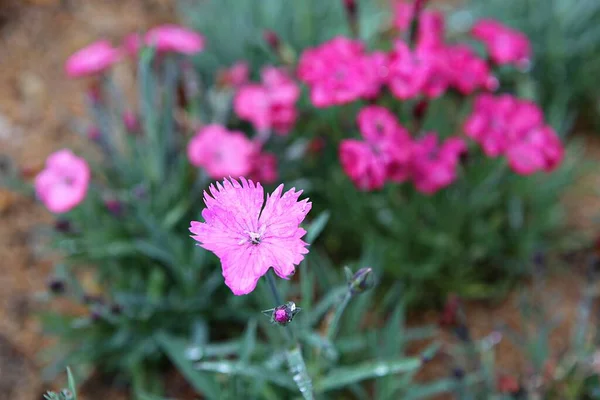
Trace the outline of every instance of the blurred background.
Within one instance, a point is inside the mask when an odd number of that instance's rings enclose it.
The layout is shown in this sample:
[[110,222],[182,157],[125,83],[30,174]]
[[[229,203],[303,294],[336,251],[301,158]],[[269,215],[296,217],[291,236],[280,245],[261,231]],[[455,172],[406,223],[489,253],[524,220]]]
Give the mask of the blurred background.
[[[506,328],[522,334],[529,332],[530,313],[546,318],[527,339],[503,340],[495,351],[495,387],[510,398],[536,398],[532,369],[544,370],[561,363],[568,352],[567,365],[578,356],[585,360],[582,376],[567,367],[551,375],[561,389],[538,398],[600,398],[597,375],[600,367],[591,361],[598,349],[594,339],[573,351],[574,329],[586,320],[585,338],[595,336],[597,323],[595,269],[600,248],[598,221],[600,210],[598,163],[600,159],[600,2],[592,0],[437,0],[426,7],[444,11],[449,38],[467,33],[476,19],[491,17],[527,35],[534,53],[531,65],[524,74],[501,68],[497,72],[504,91],[534,101],[543,109],[546,120],[566,146],[565,173],[559,172],[561,189],[536,190],[538,181],[520,181],[510,188],[520,187],[497,201],[509,221],[521,215],[526,236],[502,230],[507,246],[480,243],[490,259],[472,258],[440,249],[440,260],[429,260],[429,272],[415,273],[410,267],[400,271],[395,264],[421,263],[429,249],[422,246],[419,256],[377,257],[381,254],[394,254],[399,237],[416,235],[405,218],[406,231],[392,233],[390,241],[379,240],[385,229],[373,234],[368,245],[357,236],[369,211],[358,209],[337,214],[344,199],[333,199],[314,189],[315,214],[328,209],[332,215],[319,249],[331,257],[330,264],[381,265],[381,276],[405,282],[410,305],[405,313],[406,327],[431,326],[439,327],[438,340],[446,347],[465,338],[443,325],[454,300],[460,298],[460,312],[471,338],[478,340]],[[22,179],[29,182],[41,170],[48,154],[65,147],[92,152],[90,143],[76,131],[85,131],[89,121],[84,98],[89,82],[67,78],[63,64],[74,52],[100,38],[118,43],[127,35],[167,23],[184,24],[203,34],[210,43],[209,55],[193,62],[200,77],[211,76],[241,59],[248,60],[255,78],[260,67],[276,61],[277,55],[264,56],[264,30],[272,30],[297,53],[332,38],[338,25],[347,33],[346,15],[323,7],[304,16],[278,18],[286,12],[278,8],[268,15],[268,4],[251,16],[252,0],[243,1],[235,11],[231,1],[176,0],[3,0],[0,4],[0,170],[6,175],[15,168]],[[0,188],[0,399],[28,400],[41,398],[46,390],[63,387],[62,364],[52,373],[47,372],[48,360],[39,354],[57,341],[53,326],[45,328],[38,315],[47,309],[47,294],[62,254],[48,252],[47,227],[56,225],[56,218],[34,199],[10,187]],[[113,399],[142,398],[131,394],[130,378],[117,379],[121,366],[105,375],[89,367],[81,376],[80,399]],[[181,399],[198,398],[197,386],[190,385],[188,377],[163,360],[159,372],[164,381],[163,395]],[[418,383],[470,373],[476,367],[453,364],[443,357],[426,365],[414,378]],[[136,63],[123,63],[113,66],[112,75],[129,103],[137,104]],[[362,38],[372,44],[376,35],[389,35],[386,29],[374,28],[392,16],[392,8],[383,0],[382,11],[361,13]],[[53,299],[52,310],[66,314],[87,315],[89,307],[63,299]],[[288,20],[313,22],[321,27],[300,29],[283,27]],[[97,285],[93,273],[77,277],[87,289]],[[436,398],[500,398],[504,397],[471,397],[456,391]],[[528,220],[529,210],[538,207],[545,210],[560,208],[550,216],[536,210]],[[521,196],[526,204],[518,213],[512,199]],[[560,223],[550,229],[543,225],[560,213]],[[360,13],[377,6],[363,0],[359,6]],[[290,172],[292,184],[302,185],[302,177]],[[235,39],[255,37],[263,48],[257,50],[251,40]],[[339,184],[340,191],[353,190],[350,182]],[[493,270],[490,264],[510,265],[506,270]],[[334,394],[332,398],[361,398],[357,395]],[[186,238],[187,221],[182,221],[182,237]],[[575,387],[593,387],[579,391],[559,390]],[[420,341],[414,345],[413,354],[424,347]],[[453,275],[450,270],[462,268],[466,273]],[[210,336],[227,337],[230,331],[220,334],[213,331]],[[527,340],[544,336],[544,344]],[[531,310],[523,306],[523,297],[528,299]],[[198,203],[194,214],[198,217],[202,204]],[[551,304],[546,314],[538,310]],[[380,197],[369,210],[378,208]],[[56,362],[61,353],[51,353]],[[431,203],[433,207],[441,210],[444,206]],[[561,314],[560,324],[552,317]],[[550,304],[548,297],[560,300]]]

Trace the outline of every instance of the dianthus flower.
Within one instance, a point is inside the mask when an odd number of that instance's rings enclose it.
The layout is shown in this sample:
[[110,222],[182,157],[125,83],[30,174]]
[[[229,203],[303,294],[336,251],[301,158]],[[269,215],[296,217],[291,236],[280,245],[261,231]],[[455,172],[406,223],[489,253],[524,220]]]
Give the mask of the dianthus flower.
[[466,121],[464,127],[465,133],[481,145],[485,153],[489,156],[507,155],[510,167],[518,174],[527,175],[543,170],[549,172],[556,168],[560,163],[564,155],[564,149],[560,140],[552,128],[544,124],[543,113],[537,105],[530,101],[518,99],[510,95],[494,96],[483,94],[476,98],[473,111]]
[[146,33],[145,38],[146,45],[153,46],[160,52],[173,52],[191,55],[201,52],[204,48],[205,41],[203,36],[196,32],[181,26],[170,24],[165,24],[153,28]]
[[379,56],[372,56],[365,53],[363,43],[359,41],[339,36],[322,44],[318,47],[305,50],[300,57],[297,73],[300,80],[309,86],[311,100],[314,106],[320,108],[348,103],[363,98],[372,97],[376,94],[374,90],[381,82],[382,71],[381,64],[383,58]]
[[72,54],[65,63],[65,70],[68,76],[72,78],[78,78],[88,76],[96,75],[103,72],[120,60],[121,55],[118,49],[114,48],[108,40],[100,40],[89,45]]
[[251,171],[256,150],[256,146],[241,132],[229,131],[222,126],[215,124],[204,126],[191,140],[187,149],[188,157],[192,165],[199,167],[203,167],[211,178],[218,179],[228,176],[240,177],[245,175]]
[[508,27],[492,19],[484,19],[477,22],[472,29],[472,35],[483,42],[486,47],[491,59],[498,64],[515,64],[519,66],[527,65],[531,57],[531,47],[528,39],[523,33]]
[[[432,46],[442,45],[445,31],[445,23],[443,14],[437,11],[423,10],[419,16],[416,41],[419,45]],[[393,26],[402,33],[408,32],[414,19],[415,7],[415,1],[400,1],[395,2],[393,8],[394,15],[393,18]]]
[[497,79],[493,76],[487,63],[476,55],[472,49],[464,45],[456,45],[447,48],[448,71],[450,75],[450,84],[460,92],[465,95],[469,94],[478,89],[491,90],[495,90],[498,85]]
[[240,87],[248,82],[249,72],[249,67],[247,62],[239,61],[234,64],[230,67],[219,72],[217,80],[218,80],[220,84],[231,87]]
[[34,185],[37,196],[51,212],[58,213],[65,213],[77,206],[85,198],[87,191],[90,178],[90,170],[86,161],[82,158],[75,156],[69,149],[63,149],[52,154],[47,158],[45,168],[36,176]]
[[277,159],[275,155],[271,153],[265,152],[257,152],[253,161],[253,166],[249,176],[253,181],[265,184],[269,184],[273,183],[277,180],[278,176],[277,169]]
[[456,178],[456,170],[460,155],[466,151],[466,145],[462,139],[454,137],[447,139],[440,147],[436,133],[431,132],[427,134],[422,138],[414,143],[413,147],[412,162],[412,178],[416,188],[420,192],[426,194],[432,194],[445,187],[449,186]]
[[307,244],[301,239],[307,232],[299,226],[313,205],[307,199],[297,201],[302,192],[293,188],[283,194],[283,185],[279,185],[265,201],[263,187],[259,184],[241,177],[239,182],[234,179],[225,179],[222,184],[211,185],[208,192],[203,193],[206,207],[202,212],[203,222],[192,221],[190,229],[192,236],[203,248],[212,252],[220,259],[225,282],[235,295],[243,295],[252,292],[255,288],[259,279],[272,267],[279,277],[286,279],[294,273],[296,267],[308,252]]
[[291,130],[297,118],[296,103],[300,95],[300,90],[296,84],[283,69],[272,67],[265,67],[262,72],[262,84],[250,84],[242,86],[238,91],[234,100],[234,110],[240,118],[250,121],[257,130],[273,129],[278,134],[285,135]]
[[339,148],[340,161],[344,170],[358,188],[362,190],[372,190],[382,188],[387,178],[395,182],[404,182],[409,176],[411,139],[406,129],[401,126],[391,112],[383,107],[377,106],[369,106],[362,109],[357,116],[357,122],[364,141],[349,139],[343,140]]

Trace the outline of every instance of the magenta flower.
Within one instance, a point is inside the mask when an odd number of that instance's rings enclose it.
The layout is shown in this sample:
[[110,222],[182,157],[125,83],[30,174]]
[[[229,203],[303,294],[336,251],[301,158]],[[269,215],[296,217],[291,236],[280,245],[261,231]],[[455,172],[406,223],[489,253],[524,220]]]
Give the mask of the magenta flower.
[[396,1],[393,5],[393,26],[401,32],[408,31],[414,15],[414,4],[410,3],[406,1]]
[[528,38],[521,32],[512,29],[492,19],[484,19],[477,22],[472,30],[472,35],[483,42],[486,46],[491,59],[498,64],[515,64],[519,66],[524,66],[528,65],[531,55],[531,48]]
[[448,71],[450,75],[450,79],[451,85],[464,95],[470,94],[479,89],[488,90],[495,90],[498,85],[497,79],[493,76],[487,63],[476,55],[472,49],[464,45],[456,45],[447,48]]
[[437,11],[430,11],[428,10],[421,13],[419,20],[417,42],[418,47],[439,47],[444,45],[445,26],[445,22],[443,14]]
[[100,40],[89,45],[72,54],[65,63],[65,73],[71,78],[77,78],[96,75],[105,71],[120,60],[121,54],[119,50],[113,47],[109,41],[105,40]]
[[82,158],[77,157],[69,149],[63,149],[52,154],[47,158],[45,168],[36,176],[34,185],[37,196],[51,212],[58,213],[64,213],[69,211],[82,202],[86,195],[90,177],[90,170],[86,161]]
[[220,179],[227,176],[241,177],[247,174],[251,171],[256,150],[256,146],[241,132],[229,131],[222,126],[215,124],[211,124],[200,129],[190,142],[187,149],[188,157],[192,165],[204,168],[209,176],[214,179]]
[[[396,41],[393,51],[390,56],[389,71],[388,79],[387,83],[390,90],[395,97],[402,100],[410,99],[420,94],[430,77],[433,66],[428,57],[421,58],[422,54],[418,54],[412,51],[406,43],[402,41]],[[428,51],[424,51],[426,56]]]
[[192,55],[200,52],[204,49],[205,41],[203,36],[196,32],[181,26],[170,24],[166,24],[150,29],[145,36],[145,41],[146,45],[155,46],[159,52],[174,52],[183,54]]
[[375,96],[374,88],[377,88],[381,80],[381,58],[373,57],[365,53],[363,43],[357,40],[353,40],[339,36],[322,44],[318,47],[305,50],[300,57],[297,73],[300,80],[309,86],[311,100],[314,106],[320,108],[344,104],[363,98]]
[[400,125],[392,113],[384,107],[376,106],[369,106],[362,109],[357,116],[357,122],[362,135],[365,141],[346,139],[340,144],[339,153],[341,165],[345,172],[360,190],[373,190],[382,188],[387,178],[396,182],[402,182],[408,179],[410,171],[411,140],[408,131]]
[[222,84],[226,86],[233,87],[240,87],[248,82],[249,72],[249,67],[247,63],[243,61],[239,61],[234,64],[230,67],[219,72],[218,81]]
[[460,155],[466,151],[466,145],[462,139],[454,137],[446,140],[442,145],[438,145],[438,139],[436,134],[432,132],[426,135],[415,143],[413,149],[412,174],[412,178],[416,188],[419,192],[430,195],[449,185],[456,180],[456,170]]
[[282,194],[284,185],[279,185],[265,201],[263,187],[242,177],[239,182],[234,179],[225,179],[222,184],[210,185],[210,193],[204,192],[205,209],[201,212],[205,222],[192,221],[190,229],[193,239],[199,242],[201,247],[212,252],[220,259],[225,282],[235,295],[243,295],[252,292],[255,288],[259,279],[272,267],[279,278],[288,279],[294,272],[296,267],[308,252],[307,244],[301,239],[307,232],[299,226],[313,205],[307,199],[297,201],[302,192],[294,188]]
[[277,166],[277,159],[275,155],[271,153],[265,152],[260,152],[255,155],[253,163],[253,168],[249,174],[250,180],[264,184],[271,184],[275,182],[278,177]]
[[140,50],[143,45],[144,40],[141,34],[137,33],[132,33],[125,36],[122,42],[121,47],[125,53],[132,57],[137,57]]
[[267,67],[262,70],[262,84],[249,84],[241,87],[234,98],[234,109],[237,115],[242,119],[250,121],[256,129],[260,131],[270,129],[281,135],[286,135],[292,129],[297,117],[296,103],[300,95],[300,90],[296,84],[282,68]]

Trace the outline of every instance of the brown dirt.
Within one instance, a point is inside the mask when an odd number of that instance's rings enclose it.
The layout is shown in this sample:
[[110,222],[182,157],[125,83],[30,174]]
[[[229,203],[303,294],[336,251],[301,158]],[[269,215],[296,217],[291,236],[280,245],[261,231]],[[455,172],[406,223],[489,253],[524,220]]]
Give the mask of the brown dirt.
[[[8,154],[22,167],[37,169],[48,153],[73,142],[72,116],[83,116],[82,95],[85,83],[69,81],[64,76],[62,66],[67,56],[80,47],[101,37],[117,41],[126,33],[144,29],[156,23],[172,20],[172,11],[167,0],[71,0],[30,0],[22,3],[15,0],[0,4],[0,91],[0,154]],[[49,388],[39,380],[40,364],[36,355],[44,343],[34,316],[36,308],[35,294],[44,289],[50,266],[40,262],[35,255],[35,233],[39,225],[50,220],[49,215],[31,200],[0,190],[0,265],[3,272],[0,276],[0,392],[15,400],[40,399],[42,391]],[[593,218],[600,214],[600,201],[594,190],[600,188],[600,176],[591,170],[565,199],[572,229],[579,230],[591,238],[598,233],[598,227]],[[520,325],[515,306],[518,290],[501,304],[493,306],[481,303],[467,303],[468,320],[475,338],[486,336],[500,319],[515,327]],[[561,298],[560,309],[571,322],[581,291],[582,276],[577,273],[562,274],[549,278],[548,292]],[[520,371],[523,367],[519,350],[505,340],[500,344],[497,358],[507,371]],[[600,137],[585,136],[587,159],[600,160]],[[83,399],[119,399],[119,394],[100,391],[95,385]],[[557,347],[568,337],[568,323],[552,337]],[[437,362],[427,374],[448,374],[447,366]],[[431,322],[437,320],[439,314],[431,312],[418,319]],[[119,73],[127,82],[128,70]]]

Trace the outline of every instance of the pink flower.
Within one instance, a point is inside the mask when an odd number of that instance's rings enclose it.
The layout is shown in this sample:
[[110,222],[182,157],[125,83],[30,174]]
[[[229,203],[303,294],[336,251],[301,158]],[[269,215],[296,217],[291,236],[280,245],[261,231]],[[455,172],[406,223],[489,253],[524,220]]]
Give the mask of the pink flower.
[[490,56],[493,61],[499,64],[516,64],[520,66],[528,64],[531,57],[531,48],[528,38],[522,33],[512,29],[492,19],[482,19],[476,23],[472,30],[472,35],[483,42],[486,46]]
[[124,112],[123,117],[123,122],[128,132],[137,132],[140,128],[140,123],[136,113],[130,110],[128,110]]
[[210,186],[210,193],[204,192],[205,209],[201,212],[205,222],[192,221],[190,229],[193,238],[205,249],[211,251],[220,259],[225,282],[235,295],[243,295],[252,292],[255,288],[259,279],[272,267],[279,277],[286,279],[294,273],[296,267],[308,252],[307,244],[301,239],[307,232],[299,226],[313,205],[307,199],[297,201],[302,192],[294,188],[282,194],[284,185],[279,185],[273,193],[264,200],[264,192],[260,182],[256,184],[241,177],[241,184],[233,178]]
[[271,184],[275,182],[278,178],[277,167],[277,159],[275,155],[271,153],[264,152],[260,152],[256,154],[253,163],[253,167],[249,175],[253,181],[265,184]]
[[241,87],[234,98],[234,110],[240,118],[250,121],[257,130],[273,129],[278,134],[285,135],[292,129],[297,117],[297,112],[295,106],[300,94],[300,90],[297,85],[287,74],[283,69],[272,67],[265,67],[262,72],[262,84],[249,84]]
[[541,170],[550,172],[560,165],[564,155],[564,149],[561,142],[553,129],[545,125],[542,111],[536,104],[530,101],[518,99],[509,95],[494,96],[483,94],[476,98],[473,111],[466,121],[464,127],[466,134],[480,144],[487,155],[493,157],[501,155],[505,155],[508,159],[509,166],[517,173],[523,175],[529,175]]
[[421,13],[419,20],[417,42],[418,47],[436,47],[443,46],[444,42],[445,27],[445,23],[443,14],[437,11],[430,11],[428,10]]
[[362,190],[369,190],[380,189],[387,179],[397,182],[402,182],[409,178],[410,166],[411,140],[408,131],[400,125],[392,113],[384,107],[376,106],[369,106],[362,109],[356,119],[365,142],[352,139],[346,139],[340,144],[339,153],[341,163],[344,170],[358,188]]
[[242,61],[234,63],[231,67],[220,72],[218,80],[223,84],[227,86],[234,87],[240,87],[248,82],[249,72],[249,65],[245,62]]
[[161,52],[174,52],[191,55],[201,52],[204,48],[204,37],[194,31],[178,25],[167,24],[153,28],[146,33],[145,38],[145,44],[152,46],[156,46],[157,50]]
[[101,73],[108,69],[117,62],[118,62],[121,56],[119,50],[115,48],[106,40],[100,40],[85,47],[76,52],[67,59],[65,66],[65,71],[70,78],[77,78],[94,75]]
[[90,178],[90,170],[86,161],[82,158],[77,157],[69,149],[63,149],[50,155],[46,161],[46,167],[36,176],[34,185],[37,196],[51,212],[58,213],[63,213],[67,212],[79,204],[85,198]]
[[469,94],[478,89],[491,90],[495,90],[498,85],[497,79],[493,76],[487,63],[476,55],[468,46],[462,45],[456,45],[447,48],[446,51],[449,65],[448,69],[451,85],[457,89],[461,93],[465,95]]
[[393,26],[401,32],[407,31],[410,27],[414,14],[414,4],[410,3],[406,1],[396,1],[393,6],[394,15],[393,20]]
[[460,155],[466,151],[466,145],[462,139],[456,137],[447,139],[440,147],[438,144],[438,139],[436,134],[432,132],[427,134],[415,143],[413,149],[412,176],[416,189],[420,192],[426,194],[432,194],[445,187],[449,186],[456,178],[456,169]]
[[240,177],[246,175],[251,171],[256,149],[254,144],[241,132],[229,131],[220,125],[212,124],[204,127],[191,139],[187,149],[189,159],[192,165],[199,167],[203,167],[211,178],[218,179],[228,176]]
[[308,85],[310,89],[310,97],[314,106],[320,108],[348,103],[364,97],[373,97],[376,93],[376,89],[381,82],[381,57],[371,57],[365,53],[362,42],[339,36],[322,44],[318,47],[305,50],[300,58],[297,72],[299,79]]
[[130,33],[123,39],[121,47],[129,56],[133,57],[137,57],[140,49],[143,45],[143,40],[142,36],[138,33]]

